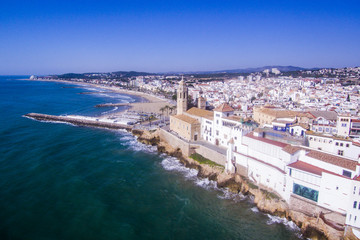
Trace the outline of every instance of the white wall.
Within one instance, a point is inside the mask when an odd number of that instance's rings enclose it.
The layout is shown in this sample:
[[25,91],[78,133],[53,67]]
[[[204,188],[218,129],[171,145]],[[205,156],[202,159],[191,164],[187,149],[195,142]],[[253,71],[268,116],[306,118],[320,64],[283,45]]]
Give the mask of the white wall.
[[351,186],[352,188],[351,179],[346,178],[323,172],[321,181],[319,197],[318,204],[323,207],[336,211],[336,212],[345,213],[348,208],[348,204],[350,196]]

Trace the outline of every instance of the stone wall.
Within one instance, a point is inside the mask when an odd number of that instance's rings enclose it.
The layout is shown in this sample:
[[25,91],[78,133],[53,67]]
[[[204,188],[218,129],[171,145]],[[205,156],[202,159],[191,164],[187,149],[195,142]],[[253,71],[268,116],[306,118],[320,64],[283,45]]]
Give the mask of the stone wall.
[[212,161],[223,166],[225,166],[226,162],[226,155],[224,155],[214,150],[201,145],[193,144],[192,143],[193,149],[194,147],[195,152]]
[[187,157],[191,155],[191,153],[190,144],[186,141],[181,139],[175,135],[166,131],[167,130],[161,129],[160,130],[159,135],[161,140],[163,140],[165,141],[174,148],[177,149],[178,147],[181,151],[183,155]]

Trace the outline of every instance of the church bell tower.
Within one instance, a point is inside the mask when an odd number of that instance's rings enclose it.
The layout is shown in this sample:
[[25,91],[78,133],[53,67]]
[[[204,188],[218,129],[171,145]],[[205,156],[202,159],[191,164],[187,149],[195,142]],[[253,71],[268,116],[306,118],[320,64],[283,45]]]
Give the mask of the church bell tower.
[[183,76],[182,79],[179,84],[179,87],[177,91],[177,115],[182,114],[187,111],[188,94],[188,90],[184,81]]

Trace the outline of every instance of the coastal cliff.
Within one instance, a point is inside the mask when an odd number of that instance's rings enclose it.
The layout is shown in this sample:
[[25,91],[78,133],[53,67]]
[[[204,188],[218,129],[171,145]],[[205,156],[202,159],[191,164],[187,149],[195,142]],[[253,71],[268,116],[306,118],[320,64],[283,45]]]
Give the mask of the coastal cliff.
[[225,172],[223,168],[200,163],[189,157],[184,156],[179,148],[176,149],[166,142],[159,133],[160,130],[151,131],[137,130],[132,130],[132,133],[136,136],[138,141],[149,145],[157,146],[158,151],[178,158],[186,167],[196,169],[198,170],[198,177],[210,179],[217,182],[217,186],[221,188],[226,188],[235,193],[241,193],[244,195],[251,196],[258,209],[262,212],[288,219],[294,222],[301,230],[304,237],[314,239],[327,239],[331,240],[340,239],[357,239],[350,229],[345,235],[344,231],[338,230],[325,223],[324,219],[320,216],[310,216],[298,211],[292,210],[287,203],[276,194],[267,189],[257,185],[250,181],[247,177],[236,174],[229,174]]

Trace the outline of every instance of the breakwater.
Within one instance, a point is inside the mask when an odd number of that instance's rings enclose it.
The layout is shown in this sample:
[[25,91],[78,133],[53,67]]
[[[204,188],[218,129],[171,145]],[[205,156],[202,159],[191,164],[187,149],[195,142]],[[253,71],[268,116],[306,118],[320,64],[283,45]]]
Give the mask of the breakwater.
[[105,107],[112,107],[127,106],[131,104],[129,103],[107,103],[105,104],[101,104],[95,105],[96,108]]
[[100,120],[96,118],[87,118],[72,116],[60,116],[44,114],[36,113],[29,113],[23,116],[28,117],[36,120],[45,121],[49,121],[64,122],[74,124],[74,125],[87,126],[95,127],[113,129],[124,129],[128,131],[132,131],[132,127],[127,125],[117,123],[105,122]]

